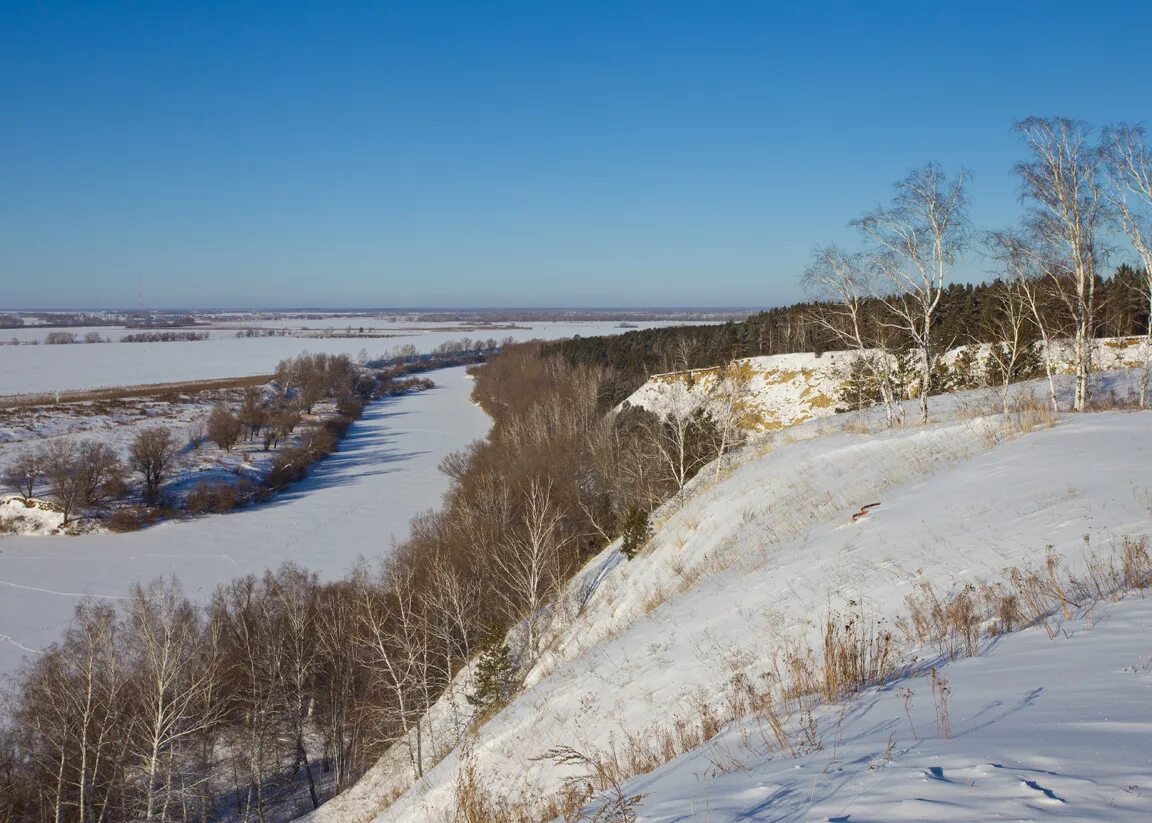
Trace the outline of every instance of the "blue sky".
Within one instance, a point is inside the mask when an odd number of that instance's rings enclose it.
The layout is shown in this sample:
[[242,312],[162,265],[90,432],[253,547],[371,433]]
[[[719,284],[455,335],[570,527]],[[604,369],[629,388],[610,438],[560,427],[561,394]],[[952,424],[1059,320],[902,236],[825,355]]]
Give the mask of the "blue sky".
[[[1152,14],[1145,3],[999,2],[995,3],[545,2],[200,3],[0,2],[0,308],[135,305],[141,283],[146,304],[170,306],[451,306],[774,305],[797,298],[799,274],[814,244],[852,239],[844,224],[886,196],[893,181],[928,159],[971,169],[974,222],[989,227],[1012,220],[1019,209],[1010,167],[1022,155],[1010,124],[1029,114],[1066,114],[1101,123],[1152,119]],[[985,264],[973,259],[964,274],[982,278]]]

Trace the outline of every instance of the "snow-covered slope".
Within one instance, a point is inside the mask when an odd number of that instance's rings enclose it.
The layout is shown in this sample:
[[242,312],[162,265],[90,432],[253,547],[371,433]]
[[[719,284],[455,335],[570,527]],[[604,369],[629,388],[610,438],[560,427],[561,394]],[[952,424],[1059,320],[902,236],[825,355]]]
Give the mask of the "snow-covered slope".
[[865,692],[846,705],[829,707],[819,714],[821,749],[793,758],[764,753],[755,722],[737,723],[704,746],[623,787],[629,796],[643,795],[635,811],[644,823],[700,820],[942,821],[1069,819],[1081,821],[1152,820],[1152,708],[1152,600],[1136,597],[1063,623],[1053,638],[1039,626],[1005,638],[984,655],[941,665],[937,671],[949,688],[950,738],[940,737],[928,674]]
[[[488,790],[504,798],[532,803],[553,796],[580,768],[559,767],[543,755],[559,745],[595,755],[690,731],[709,718],[725,718],[733,681],[757,682],[778,669],[782,649],[817,647],[829,613],[857,613],[890,622],[906,611],[905,598],[925,581],[945,592],[975,579],[997,580],[1005,568],[1039,563],[1049,548],[1074,562],[1088,546],[1105,551],[1124,536],[1152,532],[1152,412],[1113,412],[1077,416],[1022,434],[1020,421],[972,414],[972,398],[935,402],[938,410],[951,407],[953,420],[924,428],[859,433],[860,416],[808,424],[767,438],[718,481],[704,471],[684,498],[659,510],[654,539],[637,559],[625,562],[615,543],[595,558],[567,589],[549,643],[512,702],[451,751],[414,786],[401,751],[386,759],[357,786],[311,816],[313,821],[442,821],[451,808],[462,758]],[[640,820],[801,819],[817,798],[824,809],[851,808],[870,768],[859,756],[887,726],[874,724],[869,707],[892,697],[884,692],[846,709],[854,723],[836,732],[861,741],[855,760],[839,761],[851,774],[827,781],[809,761],[779,762],[775,769],[797,768],[790,781],[758,774],[751,754],[738,765],[704,748],[633,784],[647,797]],[[1072,782],[1085,776],[1083,753],[1070,753],[1063,773],[1059,747],[1027,760],[998,731],[976,732],[1025,698],[1010,688],[958,696],[956,730],[976,735],[955,761],[900,760],[945,781],[984,780],[990,798],[1016,784],[990,764],[1059,772]],[[1152,721],[1129,704],[1114,726],[1082,712],[1074,744],[1099,743],[1100,786],[1076,794],[1094,803],[1133,767],[1132,733]],[[708,757],[725,762],[748,779],[721,797],[707,789]],[[462,706],[447,699],[434,710],[432,721],[444,740]],[[922,745],[898,733],[893,749],[922,748],[926,757],[944,756],[948,741]],[[1022,792],[1021,803],[1041,802],[1062,790],[1027,776],[1041,788]],[[872,811],[901,799],[894,793],[858,809]],[[1095,668],[1083,688],[1107,678],[1110,670]],[[1037,670],[1038,688],[1054,689],[1050,673]],[[917,713],[932,701],[917,684]],[[1112,666],[1103,650],[1085,666]],[[994,663],[976,660],[958,665],[971,672]],[[881,504],[856,521],[851,515],[870,502]],[[1051,703],[1035,718],[1048,718],[1064,704]],[[928,803],[906,819],[930,819]],[[1075,700],[1081,686],[1069,686],[1061,700]],[[951,803],[942,781],[932,796]],[[907,773],[892,785],[911,793]],[[1124,745],[1102,746],[1108,737],[1124,737]],[[643,781],[665,780],[658,793]],[[1131,648],[1127,633],[1116,648]],[[970,809],[960,819],[982,819]],[[1044,706],[1041,691],[1029,699]],[[711,774],[727,768],[713,761]]]

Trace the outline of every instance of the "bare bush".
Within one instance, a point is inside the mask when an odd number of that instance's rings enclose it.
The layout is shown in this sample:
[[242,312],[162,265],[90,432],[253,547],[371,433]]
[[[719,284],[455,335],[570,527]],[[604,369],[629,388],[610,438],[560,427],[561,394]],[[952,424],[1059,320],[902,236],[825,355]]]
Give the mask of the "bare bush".
[[242,427],[242,423],[239,418],[222,405],[217,405],[213,409],[208,418],[206,425],[206,436],[219,447],[230,452],[240,438]]
[[161,485],[171,470],[177,451],[175,439],[168,429],[160,427],[150,427],[140,432],[134,440],[130,448],[130,465],[142,478],[144,500],[149,504],[155,504],[158,500]]
[[109,498],[120,496],[124,485],[123,479],[124,469],[118,454],[108,445],[92,440],[83,440],[77,445],[76,456],[77,470],[83,492],[83,502],[88,505],[95,505]]
[[19,494],[27,503],[33,497],[37,483],[44,474],[44,467],[42,457],[37,450],[29,449],[20,453],[5,465],[3,472],[3,482],[6,487]]
[[86,495],[86,478],[81,469],[76,446],[72,441],[60,439],[50,441],[41,448],[40,453],[45,475],[49,482],[52,497],[63,517],[62,525],[68,524],[74,511],[83,502]]
[[896,650],[893,632],[883,628],[881,623],[869,620],[860,614],[841,615],[833,613],[826,619],[823,643],[822,687],[821,692],[824,700],[832,702],[870,686],[882,683],[895,672]]

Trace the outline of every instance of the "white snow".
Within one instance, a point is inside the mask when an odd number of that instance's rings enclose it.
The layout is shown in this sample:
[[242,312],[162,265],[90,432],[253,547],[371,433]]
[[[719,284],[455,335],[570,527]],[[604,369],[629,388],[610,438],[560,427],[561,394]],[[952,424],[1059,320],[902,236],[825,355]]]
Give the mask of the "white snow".
[[[720,712],[728,684],[737,675],[755,679],[772,668],[785,643],[817,647],[826,614],[851,608],[888,621],[905,612],[905,598],[921,580],[946,590],[975,579],[997,580],[1005,568],[1039,562],[1048,546],[1073,559],[1088,545],[1104,550],[1124,535],[1149,534],[1152,524],[1152,412],[1109,412],[1067,417],[1054,426],[1010,437],[999,418],[959,419],[926,427],[862,435],[811,424],[771,436],[717,483],[704,471],[683,503],[668,504],[656,519],[657,530],[648,550],[626,563],[613,543],[569,585],[546,651],[526,675],[523,690],[467,742],[482,782],[500,797],[532,801],[552,796],[572,773],[539,758],[561,744],[594,754],[698,716],[701,704]],[[1043,657],[1043,646],[1033,633],[1002,641],[1006,658],[975,659],[949,667],[955,698],[954,741],[929,740],[931,701],[923,682],[912,683],[921,741],[901,729],[890,689],[851,703],[839,731],[844,742],[807,760],[777,759],[746,751],[730,776],[715,777],[729,759],[705,747],[628,786],[648,795],[639,820],[849,819],[953,819],[1028,818],[1049,807],[1075,819],[1118,819],[1132,809],[1147,809],[1152,790],[1147,735],[1152,723],[1148,673],[1118,675],[1119,667],[1145,665],[1152,648],[1148,608],[1118,607],[1115,620],[1088,632],[1081,625],[1045,666],[1033,665],[1012,679],[1021,662]],[[404,757],[386,757],[359,785],[311,815],[311,821],[440,821],[450,807],[462,750],[459,745],[386,810],[384,799],[412,783]],[[465,675],[431,715],[442,742],[468,683]],[[868,769],[882,753],[892,732],[896,754],[890,773]],[[960,403],[939,399],[935,408],[967,414]],[[881,504],[856,523],[850,514],[873,501]],[[740,730],[732,728],[719,739],[728,746]]]
[[18,495],[0,495],[0,522],[8,529],[14,529],[23,535],[42,535],[57,534],[63,525],[63,516],[50,501],[32,499],[26,502]]
[[[642,823],[669,823],[697,818],[716,822],[749,820],[896,821],[969,821],[1057,819],[1111,821],[1152,819],[1152,708],[1152,599],[1133,598],[1064,623],[1053,639],[1039,626],[1004,638],[983,656],[948,663],[937,668],[948,682],[951,738],[940,737],[928,675],[921,675],[863,693],[844,705],[827,707],[819,717],[823,749],[795,758],[765,753],[755,723],[740,723],[698,749],[622,787],[629,796],[644,795],[635,812]],[[913,690],[907,713],[899,692],[905,688]]]

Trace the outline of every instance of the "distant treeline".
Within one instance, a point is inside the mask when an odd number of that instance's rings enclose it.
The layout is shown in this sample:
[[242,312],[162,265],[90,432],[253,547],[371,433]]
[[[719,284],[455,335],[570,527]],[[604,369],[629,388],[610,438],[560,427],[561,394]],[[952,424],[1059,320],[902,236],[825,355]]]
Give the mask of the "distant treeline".
[[238,338],[257,338],[268,337],[285,336],[289,335],[289,330],[285,328],[249,328],[237,331],[235,336]]
[[124,317],[119,315],[76,313],[28,313],[23,315],[10,313],[0,315],[0,328],[32,328],[55,327],[98,326],[115,326],[124,324]]
[[207,340],[210,335],[206,332],[150,331],[152,332],[142,332],[121,336],[120,343],[150,343],[173,342],[190,342]]
[[[610,366],[613,373],[604,386],[603,405],[613,405],[623,401],[652,374],[717,366],[738,358],[809,351],[819,352],[841,348],[837,338],[818,317],[828,304],[812,301],[769,309],[741,321],[717,325],[681,326],[632,331],[617,335],[573,338],[544,344],[543,355],[560,355],[572,365]],[[946,348],[1001,339],[997,316],[1004,302],[1005,282],[999,280],[978,284],[950,283],[944,290],[933,323],[933,336]],[[1100,279],[1096,286],[1095,336],[1111,337],[1144,334],[1148,326],[1148,303],[1141,284],[1142,273],[1124,264],[1109,277]],[[1043,305],[1054,329],[1067,325],[1067,308],[1055,298]],[[879,299],[864,300],[862,314],[866,320],[876,324],[886,309]],[[911,348],[912,341],[892,341],[892,348]]]
[[[153,332],[139,332],[121,336],[119,342],[127,343],[190,342],[208,340],[209,334],[205,332],[151,331]],[[77,333],[65,331],[55,331],[47,334],[42,342],[47,345],[97,344],[113,342],[111,338],[102,336],[99,332],[91,331],[81,335]],[[3,345],[38,345],[41,341],[34,339],[22,341],[15,337]]]

